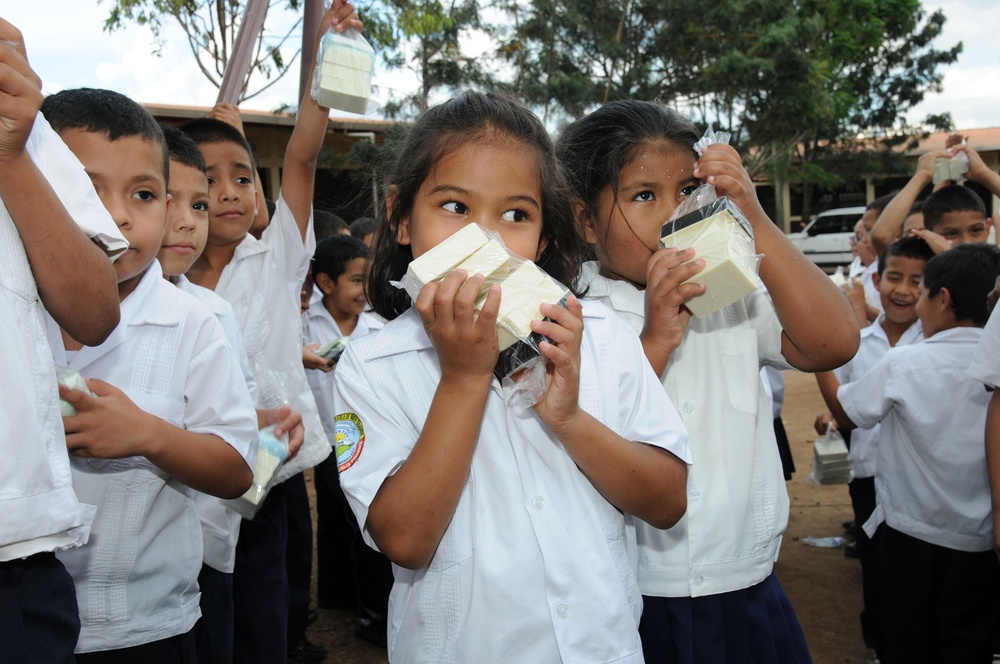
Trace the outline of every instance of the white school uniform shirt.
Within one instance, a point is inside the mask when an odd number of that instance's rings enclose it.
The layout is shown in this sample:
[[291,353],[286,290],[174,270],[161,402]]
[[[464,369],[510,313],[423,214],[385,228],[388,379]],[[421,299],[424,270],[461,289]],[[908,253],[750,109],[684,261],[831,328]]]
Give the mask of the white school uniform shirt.
[[275,471],[275,482],[279,483],[325,459],[330,451],[305,374],[302,359],[302,333],[300,319],[300,293],[315,246],[311,215],[304,242],[292,213],[280,195],[270,222],[259,241],[248,233],[238,246],[231,261],[223,270],[215,289],[232,307],[241,331],[245,348],[257,383],[260,408],[276,408],[287,402],[290,407],[301,414],[305,431],[305,440],[297,455]]
[[[143,457],[115,459],[71,458],[74,487],[81,501],[98,506],[88,545],[57,554],[75,580],[82,627],[76,651],[81,653],[131,647],[187,633],[200,615],[197,578],[203,562],[201,529],[191,490]],[[103,344],[66,354],[57,324],[49,317],[48,336],[56,361],[89,377],[98,378],[121,389],[140,409],[190,431],[218,436],[245,457],[256,434],[256,419],[247,387],[219,323],[207,308],[163,279],[159,265],[155,260],[134,290],[121,304],[121,323]]]
[[[861,330],[859,348],[855,356],[846,364],[834,370],[834,374],[842,386],[858,380],[882,359],[891,347],[883,326],[886,315],[882,312],[874,322]],[[852,473],[856,478],[870,478],[875,476],[878,452],[878,443],[880,424],[867,428],[858,428],[851,432],[850,456]],[[903,346],[923,341],[922,326],[918,318],[898,339],[897,346]]]
[[[764,364],[781,369],[791,368],[781,354],[781,327],[768,294],[762,287],[737,303],[704,317],[692,317],[679,348],[672,353],[661,382],[690,434],[693,463],[688,475],[688,502],[686,515],[671,529],[664,531],[636,522],[639,547],[639,583],[644,595],[664,597],[697,597],[733,591],[760,583],[771,573],[788,519],[789,501],[774,432],[771,409],[758,372]],[[620,315],[636,334],[642,330],[645,312],[644,293],[628,282],[600,277],[597,262],[587,262],[581,274],[581,288],[589,286],[588,297],[600,300]]]
[[857,381],[841,387],[837,393],[846,414],[860,427],[870,427],[881,421],[875,482],[877,499],[874,513],[864,527],[870,536],[883,521],[894,529],[931,544],[966,552],[988,551],[993,547],[992,512],[985,457],[984,433],[988,395],[981,382],[966,375],[983,329],[959,327],[941,331],[921,343],[890,349],[884,359]]
[[973,378],[993,388],[1000,386],[1000,316],[997,312],[1000,307],[996,307],[992,313],[985,327],[972,361],[968,369],[968,374]]
[[883,310],[879,290],[874,282],[874,277],[878,272],[879,262],[877,258],[864,269],[860,278],[864,289],[865,297],[867,306],[872,307],[881,313]]
[[[94,507],[81,504],[73,491],[56,385],[56,371],[45,333],[45,313],[20,235],[6,207],[0,199],[0,377],[0,495],[0,509],[4,514],[0,531],[0,563],[82,545],[87,541]],[[26,151],[82,230],[116,253],[128,246],[98,196],[82,165],[39,113],[26,144]]]
[[[196,509],[202,526],[204,563],[216,571],[229,574],[233,573],[235,562],[235,549],[238,538],[242,516],[226,506],[223,499],[196,491],[194,497]],[[242,337],[231,306],[215,292],[192,283],[181,274],[173,283],[180,290],[195,297],[215,315],[233,351],[234,359],[239,366],[253,403],[257,402],[256,382],[252,373],[247,355],[242,342]],[[250,468],[254,468],[256,459],[256,445],[249,445],[245,458]]]
[[[389,658],[394,664],[414,662],[643,662],[637,631],[642,602],[635,579],[632,518],[616,509],[591,484],[532,409],[507,406],[499,382],[493,380],[468,478],[454,515],[428,567],[416,571],[393,566],[395,581],[389,601]],[[376,546],[364,526],[371,503],[383,481],[404,463],[419,435],[441,375],[438,358],[416,311],[411,308],[376,334],[351,341],[334,374],[334,401],[338,410],[337,443],[341,483],[369,544]],[[581,359],[580,406],[621,436],[665,448],[688,463],[687,433],[646,363],[637,337],[599,303],[585,301]]]
[[[336,412],[333,402],[333,379],[335,371],[325,372],[318,370],[308,370],[306,375],[317,405],[320,418],[329,444],[334,445],[334,435]],[[311,301],[305,324],[306,344],[318,343],[322,345],[341,338],[345,336],[338,327],[332,316],[320,301]],[[350,337],[352,341],[382,329],[385,324],[381,318],[372,313],[362,312],[355,328]]]

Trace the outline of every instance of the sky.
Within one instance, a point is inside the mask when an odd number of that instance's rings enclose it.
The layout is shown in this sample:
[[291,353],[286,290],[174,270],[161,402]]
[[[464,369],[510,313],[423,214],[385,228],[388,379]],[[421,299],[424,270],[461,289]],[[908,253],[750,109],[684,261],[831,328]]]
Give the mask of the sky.
[[[50,93],[73,87],[102,87],[117,90],[141,102],[212,106],[218,91],[201,75],[181,30],[170,25],[160,55],[156,54],[150,30],[130,23],[126,29],[110,34],[101,30],[110,6],[110,0],[47,0],[43,3],[9,0],[0,14],[23,32],[31,64],[43,81],[43,92]],[[945,49],[960,41],[965,45],[957,63],[944,69],[943,92],[930,94],[907,117],[915,123],[931,113],[951,112],[957,129],[1000,127],[1000,12],[998,0],[934,0],[923,3],[928,12],[941,8],[948,19],[937,46]],[[296,105],[299,66],[297,60],[293,73],[257,97],[243,103],[244,108],[271,111],[283,105]],[[384,100],[391,89],[403,93],[417,84],[411,71],[376,71],[377,98]],[[290,18],[269,18],[268,34],[288,29]]]

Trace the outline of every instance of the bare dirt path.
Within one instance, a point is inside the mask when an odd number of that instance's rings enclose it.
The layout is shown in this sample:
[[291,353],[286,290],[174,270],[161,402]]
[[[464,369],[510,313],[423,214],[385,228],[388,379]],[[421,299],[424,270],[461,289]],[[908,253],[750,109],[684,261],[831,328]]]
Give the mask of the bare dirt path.
[[[812,466],[811,442],[816,436],[812,428],[813,419],[822,408],[822,401],[812,375],[786,372],[786,400],[782,416],[792,448],[797,470],[794,477],[787,485],[791,502],[790,521],[776,569],[802,624],[816,664],[863,663],[866,657],[857,617],[861,609],[860,570],[857,560],[845,558],[842,548],[823,549],[806,546],[800,541],[807,536],[842,536],[841,522],[852,517],[846,485],[814,486],[806,483],[805,478]],[[353,636],[353,612],[345,610],[319,610],[320,619],[308,630],[309,639],[328,648],[330,652],[327,662],[334,664],[386,664],[386,651]],[[312,476],[307,473],[307,480],[312,493]]]

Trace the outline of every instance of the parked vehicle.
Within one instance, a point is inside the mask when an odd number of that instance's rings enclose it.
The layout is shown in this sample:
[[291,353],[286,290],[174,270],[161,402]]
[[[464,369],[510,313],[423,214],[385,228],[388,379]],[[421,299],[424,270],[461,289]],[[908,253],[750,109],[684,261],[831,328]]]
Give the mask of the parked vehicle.
[[791,234],[787,236],[807,258],[828,272],[833,272],[838,265],[847,265],[852,261],[851,240],[854,235],[854,227],[865,211],[865,207],[860,206],[827,210],[819,213],[801,232]]

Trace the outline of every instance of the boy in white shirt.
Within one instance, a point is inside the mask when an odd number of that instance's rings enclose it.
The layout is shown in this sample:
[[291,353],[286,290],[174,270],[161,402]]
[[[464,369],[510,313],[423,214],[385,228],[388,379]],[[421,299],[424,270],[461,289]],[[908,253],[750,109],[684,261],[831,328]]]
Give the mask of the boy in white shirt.
[[82,626],[76,662],[155,661],[166,653],[182,653],[181,661],[193,661],[193,626],[199,615],[197,578],[202,558],[202,536],[193,498],[194,490],[233,499],[248,489],[253,474],[244,457],[256,435],[256,420],[247,388],[221,327],[208,309],[164,280],[156,260],[169,208],[167,151],[159,127],[143,108],[120,94],[104,90],[79,89],[60,92],[45,99],[41,110],[82,162],[101,199],[131,245],[115,263],[122,321],[105,343],[86,347],[49,320],[48,339],[57,363],[83,374],[93,395],[60,387],[60,395],[78,412],[64,419],[76,493],[81,500],[98,506],[88,546],[58,554],[76,583]]
[[994,525],[994,552],[1000,557],[1000,482],[1000,390],[995,389],[1000,386],[1000,314],[995,316],[997,296],[1000,292],[1000,278],[988,298],[987,308],[991,310],[991,315],[986,325],[968,372],[971,377],[984,383],[991,393],[985,430],[986,450],[992,501]]
[[[335,454],[317,466],[316,477],[318,600],[321,606],[334,606],[338,604],[357,604],[356,635],[385,646],[387,603],[393,580],[391,566],[387,558],[366,545],[340,486]],[[380,317],[368,311],[364,288],[364,269],[369,247],[361,240],[349,235],[334,235],[318,243],[312,266],[315,288],[323,296],[310,301],[306,331],[307,342],[321,346],[346,337],[356,339],[381,329],[385,323]],[[326,435],[332,446],[336,447],[336,412],[333,402],[333,372],[313,370],[306,373],[318,406]],[[344,555],[350,555],[353,583],[344,581]]]
[[27,62],[22,35],[14,26],[0,18],[0,67],[7,71],[0,97],[0,376],[0,456],[0,506],[4,513],[0,548],[0,659],[13,662],[71,663],[81,626],[73,581],[53,552],[81,546],[87,541],[94,509],[79,502],[72,488],[66,444],[59,415],[55,368],[45,335],[45,309],[75,336],[97,345],[111,333],[119,319],[116,279],[110,260],[86,235],[100,235],[105,246],[115,254],[127,246],[77,161],[37,111],[42,101],[41,83]]
[[839,389],[837,395],[849,424],[869,428],[881,422],[875,478],[877,505],[865,528],[871,537],[878,527],[880,542],[880,593],[884,664],[926,662],[989,662],[997,621],[997,595],[1000,585],[993,547],[993,525],[983,439],[988,396],[981,382],[968,376],[967,371],[986,322],[986,297],[1000,273],[1000,247],[978,243],[959,245],[932,258],[924,269],[917,311],[926,338],[925,342],[891,349],[864,377]]
[[817,417],[816,432],[823,436],[829,425],[841,431],[849,442],[853,476],[849,489],[854,516],[858,554],[862,568],[863,610],[861,615],[862,635],[867,646],[877,654],[882,653],[878,601],[878,540],[868,538],[861,528],[875,509],[875,474],[879,426],[853,430],[837,398],[838,387],[859,379],[885,356],[889,349],[922,341],[923,333],[916,310],[922,271],[934,253],[921,238],[907,237],[889,246],[879,259],[879,271],[874,278],[881,300],[882,312],[874,323],[862,329],[860,347],[854,358],[839,369],[815,374],[821,393],[829,410]]

